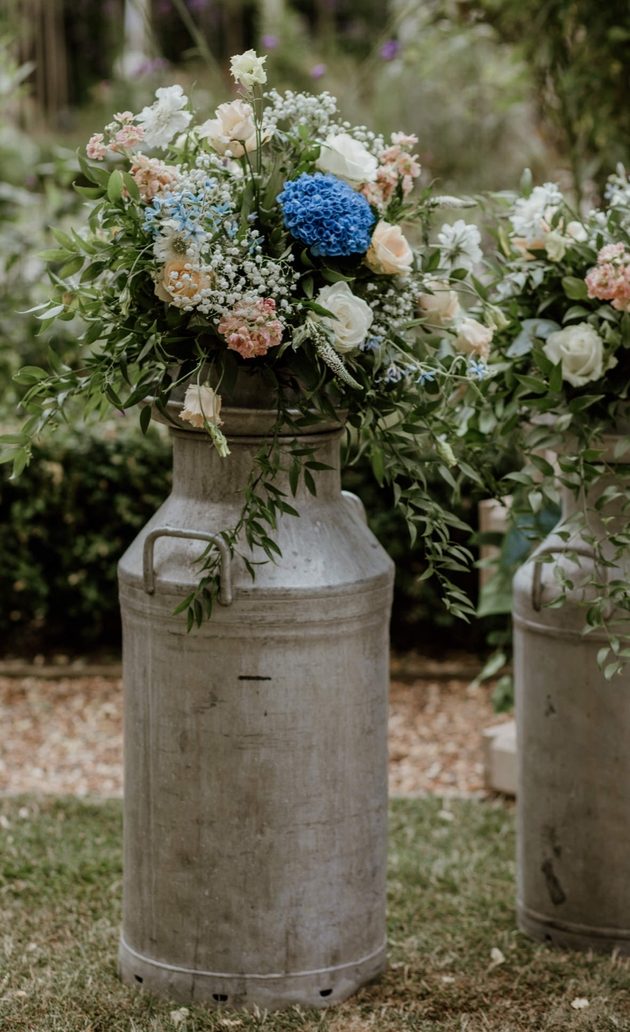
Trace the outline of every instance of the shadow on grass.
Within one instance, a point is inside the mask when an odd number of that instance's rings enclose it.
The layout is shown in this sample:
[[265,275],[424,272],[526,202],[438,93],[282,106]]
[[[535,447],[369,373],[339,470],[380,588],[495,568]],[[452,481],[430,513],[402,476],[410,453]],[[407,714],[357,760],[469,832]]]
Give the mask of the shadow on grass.
[[[326,1032],[463,1032],[541,1030],[630,1030],[630,962],[610,957],[566,953],[531,943],[516,930],[514,904],[514,820],[511,806],[491,801],[394,800],[391,817],[389,888],[390,967],[386,974],[343,1005],[322,1012],[296,1010],[270,1015],[210,1012],[194,1005],[177,1026],[171,1015],[179,1005],[153,999],[120,984],[115,971],[121,904],[121,804],[117,801],[96,802],[26,796],[0,801],[0,1029],[5,1032],[165,1032],[218,1032],[225,1029]],[[572,1009],[575,998],[588,999],[588,1008]]]

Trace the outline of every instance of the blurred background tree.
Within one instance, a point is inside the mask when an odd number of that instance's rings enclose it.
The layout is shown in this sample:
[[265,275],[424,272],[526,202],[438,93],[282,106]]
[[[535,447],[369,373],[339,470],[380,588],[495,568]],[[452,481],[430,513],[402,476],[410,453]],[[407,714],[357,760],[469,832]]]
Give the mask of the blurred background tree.
[[630,108],[628,104],[630,85],[630,64],[627,59],[630,36],[630,6],[626,0],[608,0],[604,4],[591,0],[493,0],[465,0],[460,4],[461,20],[474,23],[479,19],[492,27],[499,39],[520,49],[528,65],[540,120],[553,145],[569,162],[575,191],[578,197],[592,189],[590,182],[593,178],[600,189],[618,161],[628,165],[630,154]]

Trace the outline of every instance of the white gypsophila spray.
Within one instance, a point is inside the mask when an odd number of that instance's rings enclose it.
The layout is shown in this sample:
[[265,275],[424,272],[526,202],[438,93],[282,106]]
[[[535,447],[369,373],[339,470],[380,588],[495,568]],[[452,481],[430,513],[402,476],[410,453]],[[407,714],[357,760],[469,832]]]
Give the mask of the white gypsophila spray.
[[281,122],[288,122],[298,125],[304,125],[314,134],[320,134],[329,127],[332,117],[337,111],[337,104],[336,99],[326,92],[316,96],[302,93],[295,93],[289,90],[282,94],[273,89],[264,95],[268,105],[265,110],[265,121],[271,127],[275,127]]

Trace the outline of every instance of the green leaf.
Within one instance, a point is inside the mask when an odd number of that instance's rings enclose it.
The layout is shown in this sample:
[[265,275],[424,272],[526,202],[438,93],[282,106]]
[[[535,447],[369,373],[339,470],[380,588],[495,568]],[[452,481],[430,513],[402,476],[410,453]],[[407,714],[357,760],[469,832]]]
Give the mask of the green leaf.
[[72,276],[81,269],[85,261],[84,257],[80,255],[76,255],[67,262],[60,271],[59,276],[62,278],[66,278]]
[[314,280],[313,275],[309,274],[303,278],[301,282],[302,288],[306,297],[312,299],[314,292]]
[[48,374],[44,370],[39,367],[31,366],[23,366],[13,377],[14,381],[21,384],[32,384],[46,378]]
[[45,312],[36,316],[37,319],[42,320],[46,320],[53,319],[65,311],[65,305],[61,304],[53,307],[49,309]]
[[72,188],[80,195],[88,199],[93,200],[99,199],[105,195],[105,190],[101,187],[87,187],[79,186],[75,183]]
[[150,425],[151,419],[151,405],[147,405],[141,409],[140,414],[139,420],[142,433],[146,434]]
[[549,389],[551,393],[556,393],[561,391],[563,382],[562,371],[562,360],[556,365],[554,366],[549,378]]
[[38,253],[37,257],[46,261],[56,261],[67,260],[75,253],[75,249],[71,252],[65,249],[59,248],[54,249],[47,249]]
[[54,227],[50,227],[51,233],[60,245],[72,254],[76,253],[77,248],[74,240],[66,233]]
[[0,435],[0,443],[14,445],[26,445],[30,443],[30,439],[28,435],[21,433],[9,433]]
[[112,203],[116,203],[122,198],[124,185],[123,175],[120,170],[116,169],[109,178],[107,189],[107,197]]
[[308,490],[311,495],[316,496],[317,492],[316,485],[313,477],[311,473],[308,469],[304,468],[303,472],[304,480],[306,486]]
[[379,486],[383,486],[385,473],[384,468],[384,454],[382,448],[375,444],[373,444],[371,450],[371,463],[373,472]]
[[122,174],[125,186],[129,194],[134,200],[139,201],[140,199],[140,194],[138,186],[132,175],[128,171],[123,171]]
[[529,390],[527,391],[542,394],[548,392],[548,385],[543,381],[537,378],[530,376],[525,376],[517,375],[516,378],[519,383]]
[[562,285],[566,296],[573,300],[584,300],[588,298],[588,292],[586,284],[584,281],[575,277],[568,276],[562,278]]

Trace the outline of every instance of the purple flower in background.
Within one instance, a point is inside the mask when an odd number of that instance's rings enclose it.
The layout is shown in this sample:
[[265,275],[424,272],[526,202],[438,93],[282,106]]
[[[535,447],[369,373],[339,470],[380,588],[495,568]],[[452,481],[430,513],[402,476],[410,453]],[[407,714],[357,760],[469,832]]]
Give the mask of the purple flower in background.
[[167,15],[171,12],[172,6],[170,0],[159,0],[156,8],[158,15]]
[[319,79],[325,74],[327,70],[327,65],[321,63],[314,66],[311,70],[311,78],[315,80]]
[[261,40],[261,44],[265,49],[272,50],[276,48],[278,44],[278,38],[274,35],[268,34],[262,36]]
[[391,60],[397,56],[400,51],[400,44],[396,39],[391,39],[386,41],[380,50],[380,56],[385,60]]
[[187,0],[187,6],[191,12],[201,12],[207,9],[208,5],[208,0]]

